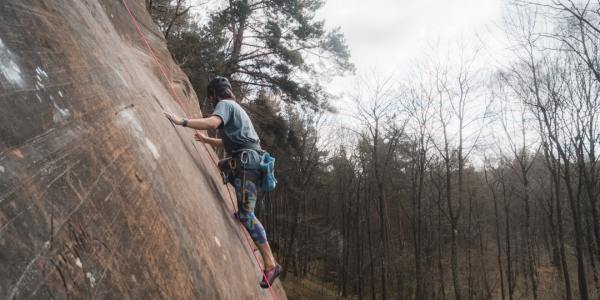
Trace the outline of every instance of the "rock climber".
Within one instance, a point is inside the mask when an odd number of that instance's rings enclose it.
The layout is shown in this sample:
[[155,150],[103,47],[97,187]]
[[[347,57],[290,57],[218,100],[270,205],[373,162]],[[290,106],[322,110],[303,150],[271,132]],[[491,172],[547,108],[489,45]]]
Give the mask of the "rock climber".
[[254,213],[259,188],[261,151],[259,138],[249,117],[242,107],[237,102],[229,82],[225,77],[217,76],[207,85],[207,99],[213,103],[215,108],[212,114],[208,117],[196,119],[186,119],[165,111],[165,116],[174,124],[198,130],[218,129],[220,138],[211,138],[200,132],[194,134],[194,140],[216,146],[224,147],[225,151],[231,158],[229,162],[231,169],[230,183],[235,187],[238,209],[236,216],[244,226],[257,246],[262,256],[264,265],[264,275],[259,285],[263,288],[268,288],[282,271],[282,267],[276,262],[269,245],[264,227],[257,218]]

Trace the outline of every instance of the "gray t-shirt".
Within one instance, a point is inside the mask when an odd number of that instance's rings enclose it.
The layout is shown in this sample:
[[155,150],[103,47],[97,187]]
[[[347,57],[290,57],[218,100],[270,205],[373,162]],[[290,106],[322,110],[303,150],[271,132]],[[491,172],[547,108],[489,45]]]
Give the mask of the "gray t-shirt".
[[223,141],[225,151],[230,155],[238,150],[247,149],[260,149],[260,141],[248,115],[238,103],[232,100],[222,100],[218,102],[212,115],[219,116],[223,121],[219,128],[219,133]]

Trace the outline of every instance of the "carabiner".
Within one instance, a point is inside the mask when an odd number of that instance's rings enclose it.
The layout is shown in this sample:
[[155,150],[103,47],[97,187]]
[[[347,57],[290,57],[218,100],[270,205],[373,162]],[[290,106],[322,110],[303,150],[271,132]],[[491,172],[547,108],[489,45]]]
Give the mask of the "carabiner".
[[248,160],[247,151],[243,151],[240,155],[240,162],[245,166],[247,164]]

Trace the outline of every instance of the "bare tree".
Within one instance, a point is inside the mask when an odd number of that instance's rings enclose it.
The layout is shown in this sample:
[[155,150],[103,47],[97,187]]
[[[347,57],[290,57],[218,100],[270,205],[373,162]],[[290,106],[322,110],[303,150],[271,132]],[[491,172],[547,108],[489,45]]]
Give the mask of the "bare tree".
[[389,207],[387,194],[384,186],[390,160],[394,155],[403,132],[403,125],[396,124],[397,110],[397,92],[394,87],[392,77],[381,79],[376,77],[372,83],[363,79],[352,99],[358,108],[357,117],[365,128],[363,139],[369,143],[369,152],[371,156],[371,165],[367,169],[372,170],[376,187],[376,197],[378,201],[381,253],[380,260],[381,274],[380,279],[383,299],[387,299],[387,277],[390,236]]
[[[410,160],[408,165],[410,184],[410,222],[412,234],[415,266],[415,299],[423,299],[428,298],[425,283],[425,265],[424,257],[431,255],[429,248],[425,244],[429,242],[424,240],[426,235],[424,206],[425,188],[432,148],[431,141],[431,125],[435,110],[434,88],[424,77],[407,83],[403,100],[403,110],[407,115],[408,137],[409,148],[407,155]],[[416,72],[421,75],[427,72]]]
[[[476,60],[478,51],[467,54],[464,47],[460,47],[457,66],[452,68],[443,62],[433,66],[433,74],[438,108],[436,122],[440,125],[441,140],[433,139],[433,145],[443,160],[445,172],[444,194],[446,203],[446,216],[450,224],[451,248],[451,262],[452,276],[455,298],[462,299],[462,287],[460,283],[458,250],[459,234],[461,223],[461,217],[464,210],[465,191],[464,180],[464,173],[466,162],[477,144],[481,133],[481,127],[475,128],[485,118],[488,107],[485,101],[477,102],[476,91],[477,85],[475,81],[479,75],[473,65]],[[452,189],[453,185],[456,179],[456,191]],[[466,132],[467,128],[474,131]]]

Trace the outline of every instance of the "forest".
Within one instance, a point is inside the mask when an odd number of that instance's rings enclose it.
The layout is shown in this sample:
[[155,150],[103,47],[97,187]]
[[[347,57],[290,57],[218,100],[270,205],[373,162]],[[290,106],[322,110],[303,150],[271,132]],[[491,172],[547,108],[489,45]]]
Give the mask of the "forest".
[[[458,42],[406,67],[411,76],[367,74],[353,66],[350,50],[340,29],[330,29],[315,13],[325,4],[325,0],[232,0],[226,1],[146,0],[146,6],[164,35],[173,56],[192,82],[204,113],[213,111],[205,99],[207,81],[219,74],[230,78],[241,105],[249,112],[260,135],[263,147],[277,157],[278,190],[262,197],[258,211],[278,260],[284,268],[282,279],[290,299],[318,298],[333,299],[597,299],[600,295],[600,166],[598,149],[600,129],[600,1],[507,1],[500,32],[509,38],[511,59],[499,63],[489,61],[481,47]],[[343,99],[328,91],[324,82],[340,76],[356,76],[356,83]],[[355,112],[334,123],[340,101]],[[194,14],[200,10],[211,11],[205,15]]]

